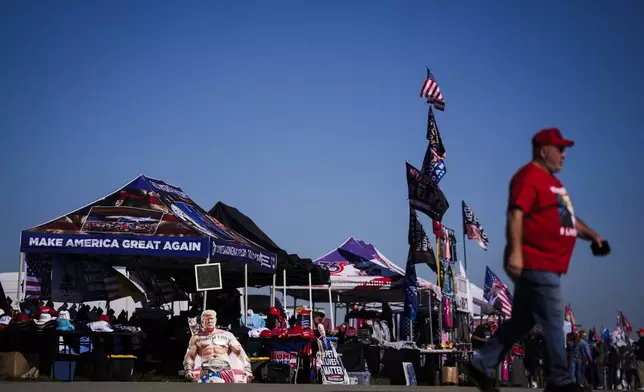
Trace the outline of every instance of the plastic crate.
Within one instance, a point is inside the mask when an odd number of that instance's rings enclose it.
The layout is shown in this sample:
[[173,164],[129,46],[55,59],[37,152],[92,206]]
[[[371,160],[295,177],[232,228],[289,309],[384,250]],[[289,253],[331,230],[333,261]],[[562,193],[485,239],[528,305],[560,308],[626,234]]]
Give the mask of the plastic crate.
[[51,373],[54,380],[61,381],[74,381],[75,377],[76,361],[54,361],[52,364],[52,369]]
[[352,385],[370,385],[370,374],[367,370],[366,372],[348,372],[349,384]]

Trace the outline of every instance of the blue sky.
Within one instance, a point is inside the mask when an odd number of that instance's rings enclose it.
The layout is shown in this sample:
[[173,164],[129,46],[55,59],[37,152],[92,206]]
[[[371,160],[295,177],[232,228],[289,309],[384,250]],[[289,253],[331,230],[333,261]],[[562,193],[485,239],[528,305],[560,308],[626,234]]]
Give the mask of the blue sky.
[[[447,110],[436,115],[447,151],[447,174],[441,185],[452,205],[443,222],[461,235],[460,200],[465,199],[483,224],[491,243],[487,252],[468,242],[468,275],[481,286],[486,264],[501,276],[508,178],[529,159],[529,139],[539,128],[556,126],[576,141],[560,177],[572,197],[577,214],[611,242],[613,255],[594,259],[586,243],[578,244],[563,290],[581,324],[614,327],[617,307],[622,308],[635,327],[644,327],[641,250],[642,169],[644,78],[644,4],[634,1],[447,2],[429,1],[285,1],[271,2],[67,1],[4,1],[0,7],[0,130],[0,166],[5,190],[0,197],[5,222],[0,228],[0,271],[17,271],[20,231],[73,210],[112,191],[141,173],[179,185],[207,210],[219,200],[242,209],[285,249],[316,259],[352,235],[374,244],[388,257],[403,266],[407,251],[408,204],[406,198],[405,159],[420,167],[426,147],[426,104],[417,96],[428,66],[432,67],[447,100]],[[418,266],[419,276],[434,279],[426,266]]]

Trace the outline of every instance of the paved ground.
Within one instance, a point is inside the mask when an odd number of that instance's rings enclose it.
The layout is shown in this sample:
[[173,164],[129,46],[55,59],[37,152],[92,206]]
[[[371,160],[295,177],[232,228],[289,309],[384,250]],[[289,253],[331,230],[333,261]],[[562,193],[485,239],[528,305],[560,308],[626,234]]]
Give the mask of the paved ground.
[[[366,386],[336,386],[314,385],[270,384],[254,384],[238,385],[174,383],[160,383],[150,382],[128,383],[94,382],[78,382],[72,383],[54,382],[0,382],[0,391],[5,392],[37,392],[41,391],[52,392],[176,392],[206,391],[221,390],[227,392],[328,392],[342,391],[363,392],[398,392],[407,391],[442,392],[477,392],[474,387],[435,387],[421,386],[417,387],[376,385]],[[522,388],[502,388],[502,392],[526,392],[530,390]]]

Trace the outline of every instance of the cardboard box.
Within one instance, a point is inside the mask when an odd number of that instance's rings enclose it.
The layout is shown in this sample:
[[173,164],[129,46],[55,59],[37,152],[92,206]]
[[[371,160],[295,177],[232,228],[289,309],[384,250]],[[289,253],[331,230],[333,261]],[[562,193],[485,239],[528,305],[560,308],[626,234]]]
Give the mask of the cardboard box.
[[0,376],[4,377],[13,378],[19,378],[30,370],[29,365],[27,361],[23,355],[19,352],[9,352],[7,353],[0,353]]

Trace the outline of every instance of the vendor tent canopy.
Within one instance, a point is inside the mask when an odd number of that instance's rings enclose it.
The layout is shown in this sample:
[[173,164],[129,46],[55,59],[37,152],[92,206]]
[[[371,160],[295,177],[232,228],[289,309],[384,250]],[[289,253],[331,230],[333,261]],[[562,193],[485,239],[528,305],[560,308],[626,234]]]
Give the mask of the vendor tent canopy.
[[[296,254],[289,254],[281,248],[263,231],[257,226],[253,220],[241,212],[236,208],[225,204],[221,202],[217,202],[215,206],[208,213],[226,226],[269,251],[276,253],[277,257],[277,266],[276,270],[279,283],[282,279],[284,269],[287,275],[287,285],[308,285],[309,279],[308,275],[311,273],[311,280],[314,285],[329,285],[329,271],[313,263],[311,259],[305,258],[301,258]],[[264,285],[273,284],[268,277]]]
[[[371,244],[352,237],[350,237],[337,248],[314,261],[314,263],[330,271],[331,290],[339,294],[340,302],[357,301],[404,301],[404,295],[402,290],[405,273],[404,269],[393,263]],[[440,288],[421,278],[418,278],[420,290],[434,292],[436,297],[441,298]],[[322,298],[320,293],[316,298]],[[298,293],[301,288],[297,287]]]
[[207,261],[222,263],[222,271],[237,275],[247,267],[249,272],[264,272],[272,274],[275,270],[277,259],[275,254],[264,249],[207,214],[180,188],[162,181],[141,175],[116,191],[75,211],[33,228],[23,231],[21,237],[21,253],[53,253],[94,255],[106,259],[113,265],[141,265],[145,260],[146,266],[159,268],[178,267],[192,268],[195,263]]

